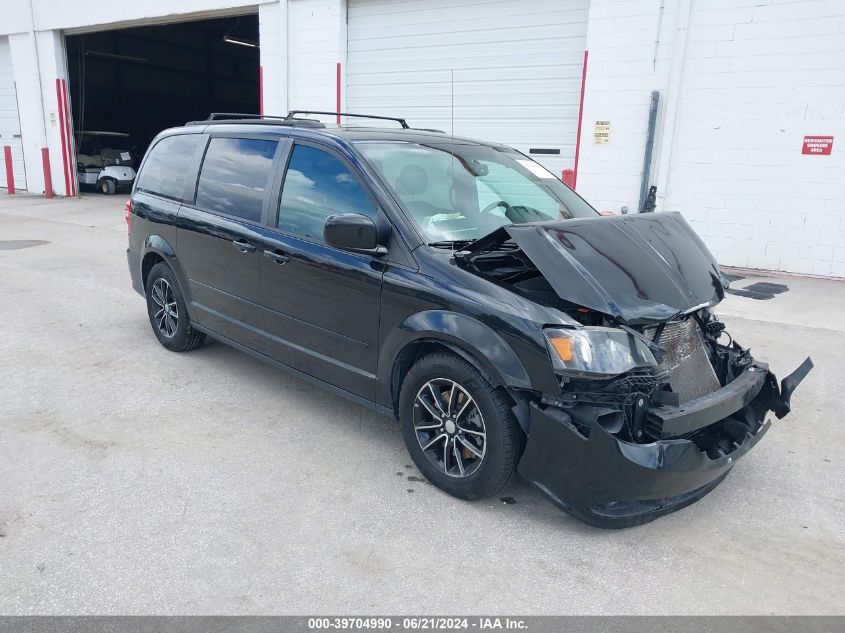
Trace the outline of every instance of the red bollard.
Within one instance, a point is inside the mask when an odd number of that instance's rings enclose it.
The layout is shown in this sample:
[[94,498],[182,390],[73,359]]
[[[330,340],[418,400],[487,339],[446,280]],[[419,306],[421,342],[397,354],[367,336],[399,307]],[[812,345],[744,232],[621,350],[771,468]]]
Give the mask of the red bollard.
[[571,169],[564,169],[562,172],[562,182],[570,188],[574,189],[574,171]]
[[15,194],[14,180],[11,147],[7,145],[4,148],[5,165],[8,194]]
[[53,198],[54,194],[52,184],[52,180],[49,153],[49,149],[45,147],[41,149],[42,157],[42,162],[44,175],[45,197],[49,198]]

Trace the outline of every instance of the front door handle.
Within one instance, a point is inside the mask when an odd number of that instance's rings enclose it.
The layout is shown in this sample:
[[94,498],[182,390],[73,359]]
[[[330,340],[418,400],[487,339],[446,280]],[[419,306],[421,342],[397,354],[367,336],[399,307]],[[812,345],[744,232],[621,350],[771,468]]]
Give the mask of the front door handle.
[[270,258],[277,264],[282,265],[288,263],[290,260],[290,256],[277,249],[270,250],[264,250],[264,255]]
[[239,252],[244,253],[251,253],[256,251],[256,245],[250,243],[245,240],[241,239],[237,239],[232,242],[234,246]]

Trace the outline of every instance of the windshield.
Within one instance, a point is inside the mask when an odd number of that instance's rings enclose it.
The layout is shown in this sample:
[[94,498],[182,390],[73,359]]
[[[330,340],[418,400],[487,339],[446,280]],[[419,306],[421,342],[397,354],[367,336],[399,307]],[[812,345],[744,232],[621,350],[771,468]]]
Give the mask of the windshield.
[[132,166],[132,158],[128,143],[128,136],[119,134],[76,133],[76,139],[79,161],[88,166]]
[[116,151],[125,151],[129,149],[127,136],[119,135],[100,135],[98,140],[101,151],[113,150]]
[[393,190],[417,224],[429,243],[450,243],[454,241],[473,241],[504,225],[595,216],[597,212],[592,207],[540,165],[512,149],[448,141],[423,144],[404,142],[359,142],[356,146]]

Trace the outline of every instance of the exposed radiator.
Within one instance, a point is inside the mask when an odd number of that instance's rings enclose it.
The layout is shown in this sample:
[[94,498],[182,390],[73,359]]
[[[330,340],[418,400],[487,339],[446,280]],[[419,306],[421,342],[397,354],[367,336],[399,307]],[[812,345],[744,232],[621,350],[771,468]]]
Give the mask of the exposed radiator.
[[694,318],[667,323],[657,344],[666,351],[659,368],[667,372],[669,384],[673,392],[678,393],[681,404],[720,389],[721,385],[709,360],[699,325]]

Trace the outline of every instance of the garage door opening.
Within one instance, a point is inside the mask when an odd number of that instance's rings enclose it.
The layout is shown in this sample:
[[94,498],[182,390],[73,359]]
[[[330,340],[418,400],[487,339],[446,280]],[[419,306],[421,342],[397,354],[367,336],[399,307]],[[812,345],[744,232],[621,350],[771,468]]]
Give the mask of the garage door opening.
[[[66,36],[69,78],[68,85],[77,151],[76,162],[81,189],[103,183],[103,174],[92,175],[102,163],[137,167],[152,139],[163,129],[206,117],[212,112],[258,113],[260,106],[259,55],[259,30],[257,13],[239,16],[115,30]],[[100,189],[108,194],[107,186]]]

